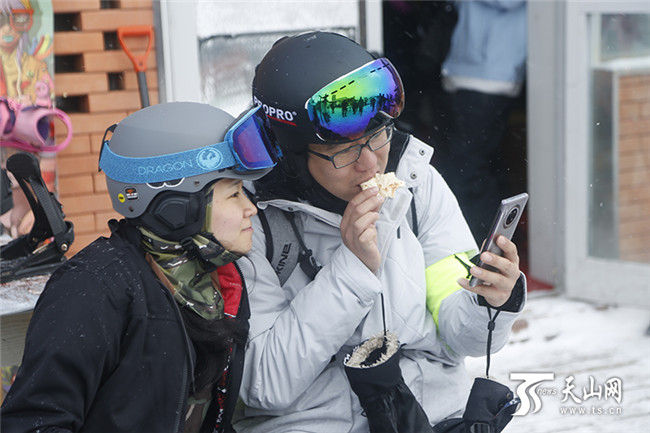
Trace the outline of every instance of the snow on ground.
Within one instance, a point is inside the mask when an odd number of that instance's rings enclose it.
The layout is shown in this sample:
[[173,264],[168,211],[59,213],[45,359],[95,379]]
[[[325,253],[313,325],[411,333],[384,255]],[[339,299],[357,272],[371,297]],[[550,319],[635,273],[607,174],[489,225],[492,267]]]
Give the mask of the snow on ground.
[[[521,398],[531,403],[527,414],[514,417],[504,432],[549,433],[589,433],[650,432],[650,336],[646,335],[650,320],[650,310],[638,308],[609,305],[600,305],[572,300],[560,294],[532,292],[508,344],[499,352],[492,355],[490,374],[494,379],[507,385]],[[524,389],[516,390],[524,381],[510,379],[511,373],[525,373],[531,381],[526,389],[533,389],[531,373],[547,373],[535,388],[539,401],[537,405]],[[485,375],[485,358],[467,358],[467,369],[473,377]],[[616,392],[616,380],[620,378],[620,392]]]

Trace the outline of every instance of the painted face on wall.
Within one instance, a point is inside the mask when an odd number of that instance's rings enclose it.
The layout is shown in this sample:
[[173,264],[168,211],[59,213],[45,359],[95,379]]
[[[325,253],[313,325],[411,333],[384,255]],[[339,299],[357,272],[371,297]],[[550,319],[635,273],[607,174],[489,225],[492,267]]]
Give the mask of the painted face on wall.
[[4,7],[0,13],[0,48],[7,52],[13,51],[18,44],[23,34],[29,31],[33,22],[33,9],[24,6],[22,2],[14,2],[14,5],[9,5],[10,9]]

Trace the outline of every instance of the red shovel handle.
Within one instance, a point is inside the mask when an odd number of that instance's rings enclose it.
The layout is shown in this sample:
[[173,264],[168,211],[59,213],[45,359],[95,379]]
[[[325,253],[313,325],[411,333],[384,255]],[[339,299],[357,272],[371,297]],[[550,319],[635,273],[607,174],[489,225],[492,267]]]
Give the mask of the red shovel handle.
[[[150,52],[154,35],[152,26],[144,25],[139,26],[117,27],[117,33],[118,39],[121,46],[133,63],[136,71],[138,72],[142,72],[146,71],[146,65],[148,56]],[[148,36],[148,40],[147,47],[144,54],[136,55],[129,50],[123,38],[134,36]]]

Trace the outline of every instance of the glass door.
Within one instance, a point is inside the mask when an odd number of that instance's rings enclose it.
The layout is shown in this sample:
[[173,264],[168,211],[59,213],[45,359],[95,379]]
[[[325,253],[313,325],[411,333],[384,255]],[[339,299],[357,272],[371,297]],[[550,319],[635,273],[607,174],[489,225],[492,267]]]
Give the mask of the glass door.
[[588,2],[568,1],[566,5],[565,21],[566,35],[564,148],[565,156],[564,179],[566,231],[565,240],[565,277],[567,293],[573,296],[600,301],[650,306],[650,4],[646,2]]

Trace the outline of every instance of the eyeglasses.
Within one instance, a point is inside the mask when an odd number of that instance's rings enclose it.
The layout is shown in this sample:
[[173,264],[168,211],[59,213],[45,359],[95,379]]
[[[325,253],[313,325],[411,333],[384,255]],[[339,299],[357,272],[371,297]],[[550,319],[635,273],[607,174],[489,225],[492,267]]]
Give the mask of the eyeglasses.
[[100,170],[104,171],[108,177],[116,181],[128,183],[147,183],[155,187],[166,181],[170,187],[169,173],[173,172],[176,179],[188,177],[229,168],[239,173],[244,173],[271,168],[276,164],[282,154],[276,142],[265,114],[261,107],[255,107],[243,115],[226,133],[224,141],[198,148],[165,155],[146,157],[127,157],[115,154],[110,148],[110,140],[106,140],[106,133],[114,131],[117,125],[110,126],[104,135],[99,161]]
[[391,141],[394,129],[392,123],[371,135],[364,143],[351,146],[332,155],[327,155],[316,152],[308,148],[308,152],[316,156],[329,161],[333,164],[336,169],[342,168],[352,164],[358,160],[364,147],[368,147],[373,152],[377,151],[385,146]]
[[398,73],[388,59],[380,58],[372,61],[327,84],[306,101],[305,106],[316,133],[323,141],[350,141],[358,139],[364,135],[374,122],[383,122],[386,116],[393,119],[398,117],[404,106],[404,92],[402,83]]

